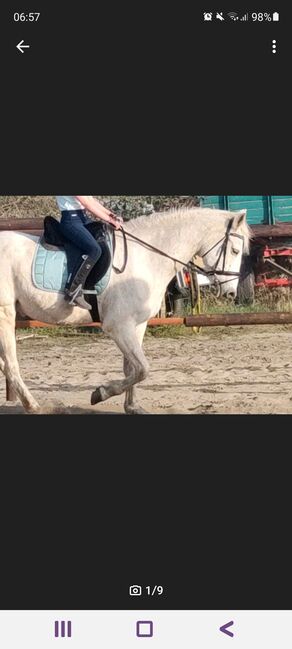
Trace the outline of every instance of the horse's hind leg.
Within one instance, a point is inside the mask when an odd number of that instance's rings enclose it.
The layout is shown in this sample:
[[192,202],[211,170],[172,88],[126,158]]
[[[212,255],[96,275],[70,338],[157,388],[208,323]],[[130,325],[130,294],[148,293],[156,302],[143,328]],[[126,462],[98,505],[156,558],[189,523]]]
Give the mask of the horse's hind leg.
[[[112,396],[121,394],[127,390],[129,390],[137,383],[145,379],[148,373],[148,364],[141,347],[140,341],[137,335],[136,328],[131,322],[119,327],[118,324],[116,329],[111,328],[108,332],[115,341],[118,346],[123,353],[128,373],[124,380],[115,380],[100,386],[92,393],[91,400],[92,405],[106,400]],[[106,327],[104,322],[104,330],[107,331]]]
[[[137,404],[136,397],[136,388],[133,386],[126,390],[125,400],[124,405],[125,412],[128,414],[146,414],[146,411],[142,407]],[[136,327],[136,334],[139,341],[140,347],[142,344],[147,324],[148,323],[144,323]],[[126,377],[130,375],[131,371],[131,365],[127,357],[124,355],[124,372]]]
[[1,355],[0,367],[10,384],[12,389],[19,398],[26,410],[30,412],[36,412],[39,408],[39,406],[25,385],[20,375],[19,367],[17,359],[16,349],[15,328],[15,309],[12,305],[10,306],[0,307],[0,357]]

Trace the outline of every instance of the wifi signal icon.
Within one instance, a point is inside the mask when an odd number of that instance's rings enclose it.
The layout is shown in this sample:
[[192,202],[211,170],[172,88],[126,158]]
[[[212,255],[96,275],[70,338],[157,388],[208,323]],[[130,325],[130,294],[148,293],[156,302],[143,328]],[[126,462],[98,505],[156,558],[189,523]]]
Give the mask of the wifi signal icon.
[[228,15],[230,18],[230,19],[235,21],[238,20],[238,14],[235,12],[229,12]]

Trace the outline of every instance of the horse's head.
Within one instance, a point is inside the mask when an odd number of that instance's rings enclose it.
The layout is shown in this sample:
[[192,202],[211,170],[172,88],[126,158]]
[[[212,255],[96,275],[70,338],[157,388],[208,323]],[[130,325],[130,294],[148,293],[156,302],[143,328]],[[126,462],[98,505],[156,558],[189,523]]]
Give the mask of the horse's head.
[[249,247],[250,231],[246,219],[246,209],[241,211],[232,213],[232,212],[227,213],[223,222],[223,230],[215,228],[207,238],[202,247],[200,255],[202,257],[204,264],[206,270],[214,271],[214,275],[210,276],[211,283],[217,283],[220,295],[232,298],[236,297],[242,258],[242,255],[248,253]]

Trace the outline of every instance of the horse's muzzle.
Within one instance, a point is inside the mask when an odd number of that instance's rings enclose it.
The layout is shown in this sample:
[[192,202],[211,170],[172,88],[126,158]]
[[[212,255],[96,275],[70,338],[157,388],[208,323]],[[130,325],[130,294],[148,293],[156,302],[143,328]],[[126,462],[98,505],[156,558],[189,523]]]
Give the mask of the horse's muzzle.
[[236,292],[232,289],[228,290],[225,294],[225,296],[228,300],[232,301],[234,300],[236,296]]

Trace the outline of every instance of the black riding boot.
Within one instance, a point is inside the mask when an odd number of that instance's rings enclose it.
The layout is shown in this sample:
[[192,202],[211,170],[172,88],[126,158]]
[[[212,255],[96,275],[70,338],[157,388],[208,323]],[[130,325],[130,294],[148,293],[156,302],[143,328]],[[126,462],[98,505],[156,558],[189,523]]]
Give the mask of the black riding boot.
[[78,306],[87,310],[91,310],[91,305],[84,299],[83,294],[83,289],[87,278],[92,269],[96,263],[96,260],[94,260],[87,255],[83,255],[83,260],[84,260],[71,281],[69,286],[65,288],[65,300],[74,306]]

